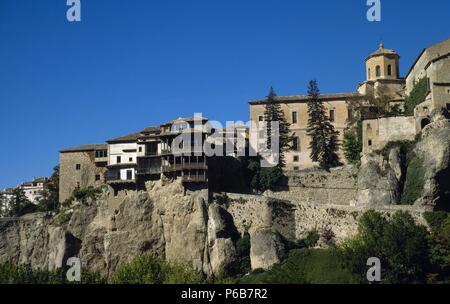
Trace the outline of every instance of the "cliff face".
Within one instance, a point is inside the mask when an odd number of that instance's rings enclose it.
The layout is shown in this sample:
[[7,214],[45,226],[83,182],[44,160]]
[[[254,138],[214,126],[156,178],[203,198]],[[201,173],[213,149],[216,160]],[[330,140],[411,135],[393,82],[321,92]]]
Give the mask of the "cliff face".
[[354,235],[360,215],[370,207],[387,214],[400,210],[410,211],[417,220],[423,222],[421,214],[425,210],[437,207],[449,210],[450,128],[443,119],[434,121],[423,133],[422,138],[415,147],[414,154],[422,160],[424,186],[421,194],[414,205],[403,206],[397,205],[399,198],[399,185],[404,179],[405,171],[398,148],[393,148],[384,155],[370,155],[363,158],[360,168],[352,167],[342,168],[329,173],[319,172],[296,176],[290,182],[288,191],[268,192],[263,196],[229,194],[231,202],[225,207],[208,203],[206,191],[187,192],[179,182],[160,181],[147,183],[147,191],[120,192],[118,198],[106,193],[98,200],[87,205],[75,204],[72,209],[67,211],[66,220],[60,220],[65,216],[52,218],[40,213],[27,215],[16,221],[0,223],[0,263],[11,262],[31,265],[32,267],[52,270],[64,266],[68,257],[79,257],[83,266],[109,277],[119,264],[143,253],[152,253],[170,261],[186,261],[209,276],[233,271],[237,264],[235,243],[240,233],[248,230],[251,237],[251,263],[254,268],[262,267],[266,268],[281,260],[285,254],[281,237],[292,240],[304,238],[310,230],[333,235],[334,241],[338,243]]
[[159,182],[148,184],[148,192],[137,192],[121,193],[119,197],[110,197],[108,193],[98,201],[88,206],[74,206],[69,222],[61,226],[57,225],[54,219],[46,218],[44,214],[28,215],[15,222],[2,223],[0,227],[0,264],[7,261],[29,264],[37,268],[54,269],[62,266],[68,257],[75,256],[80,258],[83,266],[100,272],[104,275],[110,275],[120,263],[142,253],[153,253],[170,261],[190,261],[197,269],[201,269],[208,275],[217,274],[222,270],[233,266],[235,259],[234,235],[235,228],[224,210],[215,204],[207,205],[205,201],[204,192],[185,193],[181,184],[175,182],[166,184]]

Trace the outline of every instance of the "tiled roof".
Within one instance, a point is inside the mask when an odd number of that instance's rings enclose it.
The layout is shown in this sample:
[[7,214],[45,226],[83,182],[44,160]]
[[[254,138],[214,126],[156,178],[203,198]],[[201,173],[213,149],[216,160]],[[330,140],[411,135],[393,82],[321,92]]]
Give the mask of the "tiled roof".
[[107,143],[115,143],[126,142],[130,142],[137,141],[138,138],[141,134],[141,132],[136,132],[134,133],[133,133],[119,137],[113,139],[107,140]]
[[[359,95],[361,94],[354,92],[356,93],[347,93],[325,94],[321,94],[320,96],[320,100],[324,100],[324,101],[328,100],[343,99],[360,97],[363,95]],[[273,99],[277,102],[306,102],[311,98],[307,95],[296,95],[292,96],[277,96]],[[269,100],[266,98],[263,99],[255,100],[248,102],[252,105],[260,104],[264,104]]]
[[160,132],[161,129],[160,126],[151,126],[146,128],[140,133],[156,133]]
[[384,47],[383,43],[381,43],[379,48],[374,52],[369,55],[366,59],[367,60],[373,57],[381,55],[394,55],[398,56],[397,52],[393,50],[384,48]]
[[101,150],[107,149],[107,144],[89,144],[87,145],[83,145],[75,147],[65,149],[60,151],[60,153],[80,152],[86,151]]

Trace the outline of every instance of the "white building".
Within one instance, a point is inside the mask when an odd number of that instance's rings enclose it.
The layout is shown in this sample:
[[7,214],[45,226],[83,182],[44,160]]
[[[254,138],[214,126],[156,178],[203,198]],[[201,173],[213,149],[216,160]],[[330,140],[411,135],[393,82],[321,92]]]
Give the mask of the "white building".
[[48,182],[48,178],[44,177],[40,178],[37,178],[32,181],[23,183],[19,186],[24,192],[25,195],[29,201],[35,204],[37,204],[43,193],[45,184]]
[[112,139],[107,141],[108,145],[108,175],[107,180],[108,184],[135,184],[136,178],[136,173],[138,150],[137,138],[140,136],[140,132],[126,135],[118,138]]

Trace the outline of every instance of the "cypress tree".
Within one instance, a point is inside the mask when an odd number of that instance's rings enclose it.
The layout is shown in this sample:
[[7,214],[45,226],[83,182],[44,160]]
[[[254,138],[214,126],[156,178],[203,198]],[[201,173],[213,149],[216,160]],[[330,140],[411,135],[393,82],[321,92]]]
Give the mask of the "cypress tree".
[[337,152],[339,148],[338,131],[336,131],[326,114],[325,107],[320,99],[320,92],[316,80],[309,81],[308,92],[309,99],[308,102],[308,113],[309,117],[308,121],[307,134],[310,138],[310,143],[309,147],[311,151],[310,156],[314,162],[318,162],[321,168],[328,170],[332,167],[338,166],[340,164]]
[[287,151],[292,150],[292,146],[293,136],[288,133],[290,133],[289,126],[283,111],[281,107],[280,103],[277,103],[275,90],[271,87],[268,95],[264,113],[264,118],[267,125],[267,148],[271,149],[272,145],[271,138],[272,130],[271,126],[271,122],[279,121],[279,162],[278,166],[282,169],[285,165],[285,156],[284,156]]

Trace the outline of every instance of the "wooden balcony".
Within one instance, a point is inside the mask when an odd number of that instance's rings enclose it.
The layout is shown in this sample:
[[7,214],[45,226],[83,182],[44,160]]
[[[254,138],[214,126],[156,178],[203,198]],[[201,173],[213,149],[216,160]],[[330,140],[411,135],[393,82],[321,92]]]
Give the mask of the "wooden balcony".
[[137,172],[138,175],[149,175],[160,174],[161,172],[161,168],[159,167],[147,167],[149,168],[142,167],[138,167]]
[[182,182],[187,183],[196,183],[207,182],[206,172],[205,174],[197,175],[185,175],[180,178],[182,178]]
[[165,172],[171,172],[187,170],[207,170],[207,164],[205,163],[184,163],[182,164],[177,164],[163,165],[162,167],[162,171]]

